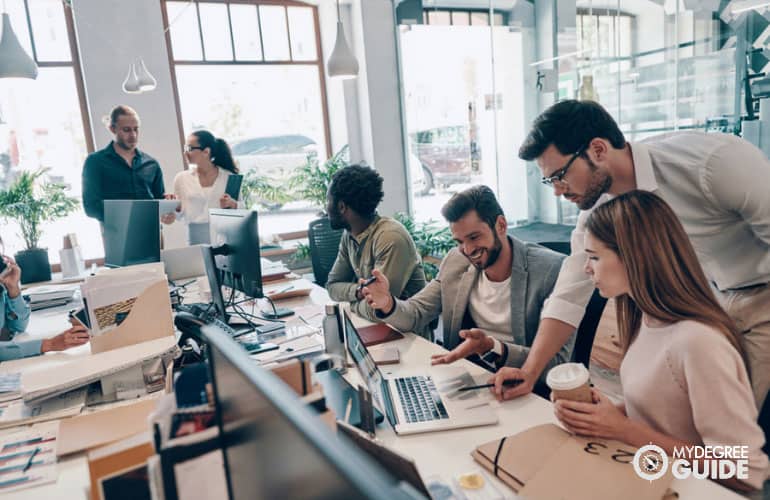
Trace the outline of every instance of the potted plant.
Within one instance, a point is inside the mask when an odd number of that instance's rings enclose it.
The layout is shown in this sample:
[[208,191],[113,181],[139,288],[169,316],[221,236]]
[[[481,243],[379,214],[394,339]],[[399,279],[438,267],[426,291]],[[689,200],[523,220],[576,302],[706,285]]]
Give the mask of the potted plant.
[[43,223],[61,218],[73,212],[79,205],[78,199],[67,196],[67,188],[64,184],[43,180],[47,169],[40,169],[33,172],[21,172],[7,189],[0,192],[0,216],[9,221],[13,220],[18,224],[27,249],[16,253],[14,257],[22,270],[21,283],[47,281],[51,279],[51,274],[47,248],[38,248]]
[[428,281],[436,277],[442,259],[456,244],[452,237],[449,227],[445,226],[441,227],[437,227],[436,222],[432,220],[425,222],[416,222],[410,215],[399,212],[393,217],[397,220],[404,226],[414,241],[422,260],[422,265]]
[[289,181],[289,186],[293,190],[296,199],[309,201],[319,208],[324,216],[325,214],[327,192],[333,176],[337,171],[349,165],[349,147],[346,145],[324,163],[320,165],[315,155],[308,155],[305,164],[296,169]]

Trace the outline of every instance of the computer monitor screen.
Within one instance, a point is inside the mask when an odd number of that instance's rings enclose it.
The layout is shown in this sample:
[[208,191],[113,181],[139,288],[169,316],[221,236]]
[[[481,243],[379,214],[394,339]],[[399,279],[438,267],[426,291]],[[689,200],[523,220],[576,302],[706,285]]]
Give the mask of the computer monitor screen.
[[156,262],[160,262],[160,224],[159,209],[157,200],[104,200],[104,230],[105,266],[116,267]]
[[209,209],[210,217],[212,244],[217,266],[223,273],[222,284],[236,289],[251,297],[262,298],[262,285],[258,228],[258,218],[257,211],[233,209]]
[[222,440],[224,458],[230,496],[233,500],[287,498],[347,499],[362,498],[415,498],[419,496],[411,487],[396,480],[347,441],[337,437],[307,408],[291,390],[269,371],[256,365],[246,352],[216,326],[206,326],[202,330],[208,349],[210,371]]

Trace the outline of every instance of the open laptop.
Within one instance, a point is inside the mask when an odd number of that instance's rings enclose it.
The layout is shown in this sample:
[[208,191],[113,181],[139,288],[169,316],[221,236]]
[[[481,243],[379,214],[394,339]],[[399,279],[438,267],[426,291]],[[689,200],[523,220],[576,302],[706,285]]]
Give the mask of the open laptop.
[[[469,373],[461,369],[444,367],[432,371],[436,378],[424,371],[408,376],[386,378],[377,366],[349,317],[345,314],[345,323],[347,348],[376,403],[385,415],[397,434],[410,434],[439,431],[460,428],[495,424],[499,421],[489,402],[489,395],[483,391],[457,392],[458,388],[476,383]],[[438,375],[442,371],[453,375],[439,379]]]

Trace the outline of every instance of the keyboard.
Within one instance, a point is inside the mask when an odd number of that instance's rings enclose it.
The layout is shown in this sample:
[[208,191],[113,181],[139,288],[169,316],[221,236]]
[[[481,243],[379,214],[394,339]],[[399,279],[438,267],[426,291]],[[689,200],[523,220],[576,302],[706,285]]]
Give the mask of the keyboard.
[[425,376],[396,378],[395,382],[401,405],[406,417],[408,423],[448,419],[448,414],[439,394],[431,377]]

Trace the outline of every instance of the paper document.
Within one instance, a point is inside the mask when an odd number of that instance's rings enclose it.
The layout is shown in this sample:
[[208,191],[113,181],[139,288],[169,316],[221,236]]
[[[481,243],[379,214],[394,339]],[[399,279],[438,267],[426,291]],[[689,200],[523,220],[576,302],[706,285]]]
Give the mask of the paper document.
[[79,284],[65,284],[61,285],[50,285],[38,286],[26,289],[23,291],[23,295],[28,298],[30,303],[66,299],[72,299],[79,288]]
[[46,424],[27,429],[21,432],[3,435],[0,439],[0,496],[13,491],[57,481],[58,472],[56,462],[56,425]]
[[159,208],[159,214],[161,217],[165,215],[171,214],[175,214],[177,207],[179,207],[181,202],[178,200],[158,200]]
[[4,428],[37,422],[53,420],[79,414],[85,405],[87,389],[81,388],[45,400],[34,404],[27,404],[22,400],[14,401],[0,408],[0,428]]

